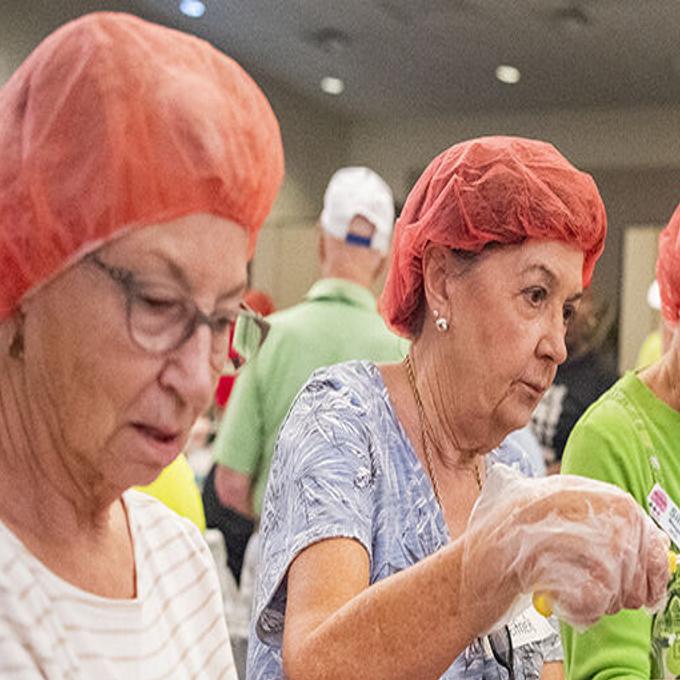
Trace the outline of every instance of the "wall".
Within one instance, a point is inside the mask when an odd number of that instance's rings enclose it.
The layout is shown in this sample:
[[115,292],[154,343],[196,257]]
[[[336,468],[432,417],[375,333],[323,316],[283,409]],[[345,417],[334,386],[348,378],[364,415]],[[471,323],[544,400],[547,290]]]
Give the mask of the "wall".
[[348,163],[350,124],[342,118],[292,93],[280,86],[260,79],[281,124],[286,160],[286,174],[283,187],[270,217],[263,227],[252,268],[252,285],[269,291],[278,307],[289,306],[299,301],[318,275],[317,239],[315,225],[321,211],[324,191],[330,177],[337,168]]
[[628,227],[624,233],[622,260],[625,273],[621,288],[621,317],[619,343],[619,370],[622,372],[636,367],[638,353],[646,335],[660,327],[660,313],[651,309],[646,302],[647,290],[655,275],[655,265],[657,256],[658,228],[650,226]]

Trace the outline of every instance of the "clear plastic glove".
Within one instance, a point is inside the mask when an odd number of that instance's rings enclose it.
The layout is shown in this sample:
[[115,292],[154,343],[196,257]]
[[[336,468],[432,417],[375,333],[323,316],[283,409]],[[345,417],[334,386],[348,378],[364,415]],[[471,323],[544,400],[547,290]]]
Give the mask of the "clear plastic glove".
[[496,464],[490,473],[470,518],[466,534],[463,562],[462,595],[486,610],[486,618],[495,620],[494,627],[530,605],[532,592],[545,593],[551,600],[557,617],[578,628],[590,626],[604,615],[641,607],[654,610],[663,604],[669,577],[667,555],[670,542],[629,494],[612,485],[572,475],[533,479],[524,478],[506,466]]

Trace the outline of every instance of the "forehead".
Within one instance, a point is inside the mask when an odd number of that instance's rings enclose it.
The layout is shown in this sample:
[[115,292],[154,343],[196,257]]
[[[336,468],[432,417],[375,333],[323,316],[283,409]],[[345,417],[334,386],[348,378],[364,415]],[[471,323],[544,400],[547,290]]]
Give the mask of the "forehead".
[[246,230],[233,222],[207,214],[193,214],[173,221],[148,226],[128,233],[103,248],[101,252],[116,258],[118,264],[126,264],[185,279],[192,288],[233,287],[246,282],[247,250],[248,241]]
[[495,282],[508,284],[516,280],[530,277],[547,280],[546,282],[566,289],[569,295],[581,292],[582,288],[583,253],[577,248],[564,242],[529,239],[521,244],[494,248],[483,258],[479,268],[479,274],[491,274]]

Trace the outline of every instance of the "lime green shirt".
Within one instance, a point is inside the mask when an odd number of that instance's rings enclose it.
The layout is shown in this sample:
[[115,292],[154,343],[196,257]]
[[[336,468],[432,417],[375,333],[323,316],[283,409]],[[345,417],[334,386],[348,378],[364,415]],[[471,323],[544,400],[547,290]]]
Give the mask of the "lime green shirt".
[[216,462],[251,477],[253,481],[253,505],[256,515],[260,514],[271,461],[279,428],[299,390],[316,369],[349,360],[364,359],[380,362],[400,361],[409,347],[406,342],[390,332],[377,312],[375,297],[367,288],[343,279],[321,279],[313,285],[302,303],[267,317],[272,326],[266,341],[255,358],[247,363],[235,383],[214,446]]
[[[634,373],[629,372],[586,411],[575,427],[567,443],[562,464],[562,472],[581,475],[613,483],[630,493],[647,512],[647,497],[656,481],[663,487],[676,504],[680,504],[680,414],[656,397]],[[680,669],[658,670],[658,661],[653,664],[651,658],[652,643],[659,644],[660,639],[652,633],[653,617],[644,610],[627,610],[605,618],[580,635],[566,625],[562,626],[566,680],[629,678],[654,678],[675,677]],[[673,667],[672,655],[676,655],[680,665],[680,645],[663,653],[669,657],[663,662]],[[680,617],[672,625],[680,637]]]

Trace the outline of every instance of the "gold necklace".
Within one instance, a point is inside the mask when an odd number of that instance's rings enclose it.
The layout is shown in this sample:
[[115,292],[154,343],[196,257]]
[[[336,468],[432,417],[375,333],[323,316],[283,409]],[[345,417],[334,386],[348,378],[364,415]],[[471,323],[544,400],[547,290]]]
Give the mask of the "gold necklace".
[[[426,416],[420,394],[418,390],[415,378],[414,362],[409,353],[404,358],[403,363],[406,369],[408,380],[410,386],[416,403],[419,417],[422,445],[425,455],[428,472],[438,504],[443,508],[442,501],[438,479],[435,470],[431,450],[429,444],[431,442],[436,446],[432,431]],[[482,489],[481,475],[476,461],[474,467],[475,477],[480,493]]]

